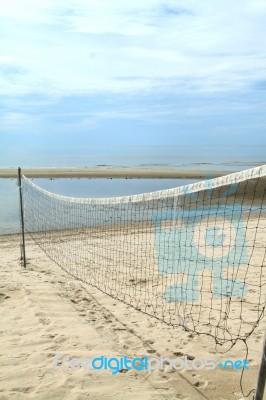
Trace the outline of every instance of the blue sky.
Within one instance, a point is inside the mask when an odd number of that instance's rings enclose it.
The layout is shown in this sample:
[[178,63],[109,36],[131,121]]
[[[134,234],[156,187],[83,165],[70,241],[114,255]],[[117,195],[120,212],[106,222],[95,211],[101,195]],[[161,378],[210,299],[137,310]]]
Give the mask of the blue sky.
[[262,0],[185,0],[181,1],[137,0],[45,0],[0,0],[0,138],[3,150],[14,146],[50,146],[98,145],[107,146],[111,144],[123,145],[220,144],[237,145],[241,144],[266,145],[265,125],[266,119],[266,53],[265,38],[266,2]]

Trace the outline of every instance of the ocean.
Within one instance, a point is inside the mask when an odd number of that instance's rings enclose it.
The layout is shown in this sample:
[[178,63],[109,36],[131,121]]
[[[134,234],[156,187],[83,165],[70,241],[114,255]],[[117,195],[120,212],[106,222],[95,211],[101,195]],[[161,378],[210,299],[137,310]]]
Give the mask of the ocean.
[[[20,166],[22,169],[28,167],[90,167],[100,166],[134,168],[192,170],[228,170],[237,171],[255,167],[266,163],[266,146],[148,146],[133,147],[129,146],[112,146],[108,147],[92,146],[83,147],[37,148],[29,146],[22,150],[14,148],[11,152],[2,148],[3,153],[0,162],[0,168],[16,167]],[[109,197],[136,194],[171,188],[194,182],[197,180],[171,179],[74,179],[33,179],[35,183],[52,192],[68,196],[79,197]],[[16,185],[16,179],[0,179],[0,234],[6,234],[19,232],[19,224],[18,189]]]

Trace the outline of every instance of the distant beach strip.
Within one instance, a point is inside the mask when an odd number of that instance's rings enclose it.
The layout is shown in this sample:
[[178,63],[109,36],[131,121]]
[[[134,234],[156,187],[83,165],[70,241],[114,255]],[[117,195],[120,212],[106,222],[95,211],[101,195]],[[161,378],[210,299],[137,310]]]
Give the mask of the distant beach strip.
[[[214,170],[180,170],[158,169],[123,168],[89,167],[91,168],[28,168],[22,169],[22,173],[29,178],[114,178],[149,179],[201,179],[209,177],[212,178],[218,177],[230,174],[236,171]],[[18,173],[16,168],[0,168],[0,178],[16,178]]]

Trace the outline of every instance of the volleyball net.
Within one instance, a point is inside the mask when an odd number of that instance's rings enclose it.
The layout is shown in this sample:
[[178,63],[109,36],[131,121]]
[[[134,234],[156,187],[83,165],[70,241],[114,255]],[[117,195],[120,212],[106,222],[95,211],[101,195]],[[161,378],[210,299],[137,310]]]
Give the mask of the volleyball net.
[[53,261],[73,276],[99,289],[103,292],[147,314],[174,326],[182,326],[185,330],[214,337],[216,343],[235,342],[240,339],[247,340],[263,316],[265,307],[266,265],[266,165],[256,168],[176,188],[138,195],[109,198],[73,198],[50,193],[23,176],[21,181],[25,230]]

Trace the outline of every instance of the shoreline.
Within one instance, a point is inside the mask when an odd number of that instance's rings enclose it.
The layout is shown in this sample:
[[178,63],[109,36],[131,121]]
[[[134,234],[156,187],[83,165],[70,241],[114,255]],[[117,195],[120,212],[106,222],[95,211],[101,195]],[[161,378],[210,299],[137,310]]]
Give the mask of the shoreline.
[[[92,167],[90,168],[28,168],[22,169],[22,174],[29,178],[120,178],[143,179],[206,179],[206,177],[210,177],[214,178],[230,174],[237,171],[213,170],[170,170],[154,169],[126,168],[112,168]],[[17,178],[18,173],[16,168],[0,168],[0,178],[8,179],[11,178]]]

